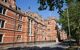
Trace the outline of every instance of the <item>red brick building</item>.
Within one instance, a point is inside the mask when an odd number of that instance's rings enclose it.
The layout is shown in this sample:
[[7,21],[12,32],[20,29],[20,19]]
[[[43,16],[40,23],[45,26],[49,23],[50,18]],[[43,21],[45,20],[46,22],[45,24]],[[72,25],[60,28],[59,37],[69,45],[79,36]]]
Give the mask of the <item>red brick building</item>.
[[45,25],[47,26],[46,31],[47,37],[46,38],[47,40],[56,42],[57,40],[57,33],[56,26],[57,24],[55,18],[50,17],[46,20],[45,21]]
[[25,45],[24,44],[26,45],[30,42],[42,42],[45,41],[43,42],[49,41],[53,41],[54,42],[55,41],[56,43],[57,39],[57,35],[56,24],[56,20],[53,18],[45,19],[47,20],[42,19],[42,17],[36,13],[30,12],[22,12],[16,5],[15,0],[0,0],[0,48],[2,45],[5,46],[3,45],[8,46],[9,45],[11,47],[13,43],[13,46],[16,46],[21,44]]
[[[28,23],[25,21],[28,21],[27,16],[26,18],[25,13],[22,13],[19,7],[18,9],[15,3],[15,0],[0,0],[0,40],[1,44],[9,44],[18,43],[27,42],[27,34],[28,30],[27,29]],[[26,39],[26,40],[25,41],[25,39]]]
[[60,37],[62,41],[63,41],[68,39],[67,34],[64,30],[59,31],[60,33]]

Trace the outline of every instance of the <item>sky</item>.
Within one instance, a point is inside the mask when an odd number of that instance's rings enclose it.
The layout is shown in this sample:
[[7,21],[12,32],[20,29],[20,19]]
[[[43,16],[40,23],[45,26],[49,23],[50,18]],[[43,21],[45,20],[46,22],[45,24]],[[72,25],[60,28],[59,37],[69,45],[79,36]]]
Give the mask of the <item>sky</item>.
[[[57,13],[57,9],[56,9],[53,11],[46,10],[40,11],[38,10],[39,4],[38,5],[38,0],[16,0],[16,5],[22,9],[20,10],[27,12],[27,11],[31,11],[35,13],[37,13],[42,16],[43,19],[45,19],[49,17],[50,16],[52,16],[56,18],[59,18],[59,14]],[[29,8],[30,6],[30,10]]]

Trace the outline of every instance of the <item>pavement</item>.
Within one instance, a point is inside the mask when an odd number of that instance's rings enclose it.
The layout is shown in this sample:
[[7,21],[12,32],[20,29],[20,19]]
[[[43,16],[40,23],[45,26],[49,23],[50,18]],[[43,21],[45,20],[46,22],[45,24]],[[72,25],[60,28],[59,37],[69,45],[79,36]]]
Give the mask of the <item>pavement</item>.
[[[6,49],[9,50],[65,50],[70,46],[65,44],[64,46],[62,43],[58,42],[59,43],[53,42],[48,42],[46,43],[36,43],[27,45],[27,47],[22,47],[10,48]],[[80,50],[80,49],[79,48],[79,50]]]
[[42,47],[52,47],[50,46],[57,47],[55,45],[59,44],[55,42],[47,42],[45,43],[35,43],[31,45],[27,45],[30,47],[35,47],[33,46]]
[[60,42],[56,43],[57,42],[50,42],[46,43],[37,43],[36,45],[36,43],[32,45],[27,45],[31,47],[37,46],[35,47],[41,47],[39,48],[44,47],[51,47],[49,48],[57,47],[64,48],[68,48],[70,46],[62,45],[61,46]]

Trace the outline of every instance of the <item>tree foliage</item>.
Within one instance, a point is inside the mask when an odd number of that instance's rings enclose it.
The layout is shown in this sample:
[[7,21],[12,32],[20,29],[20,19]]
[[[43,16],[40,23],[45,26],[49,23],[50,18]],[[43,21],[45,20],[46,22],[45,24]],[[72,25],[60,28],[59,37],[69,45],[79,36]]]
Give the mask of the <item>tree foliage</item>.
[[59,10],[58,13],[61,15],[63,5],[64,1],[65,0],[38,0],[38,2],[40,5],[38,9],[40,10],[44,10],[48,8],[50,11],[53,11],[55,8]]
[[[71,37],[79,41],[80,39],[80,3],[79,5],[80,1],[79,1],[75,3],[74,2],[70,2],[68,9],[69,14],[69,18],[70,22],[69,20],[70,26],[70,32],[71,30],[70,34],[71,32]],[[67,14],[67,10],[66,8],[62,14],[64,16],[60,17],[60,21],[62,24],[63,29],[65,29],[67,33],[69,33],[68,30],[68,22],[67,17],[68,19]]]
[[[62,9],[64,4],[62,3],[66,3],[69,4],[73,1],[76,1],[74,0],[38,0],[38,2],[40,5],[38,9],[41,10],[49,9],[50,11],[54,11],[55,8],[58,9],[58,13],[59,13],[61,17],[62,15],[63,9]],[[80,0],[76,0],[79,1],[80,1]]]

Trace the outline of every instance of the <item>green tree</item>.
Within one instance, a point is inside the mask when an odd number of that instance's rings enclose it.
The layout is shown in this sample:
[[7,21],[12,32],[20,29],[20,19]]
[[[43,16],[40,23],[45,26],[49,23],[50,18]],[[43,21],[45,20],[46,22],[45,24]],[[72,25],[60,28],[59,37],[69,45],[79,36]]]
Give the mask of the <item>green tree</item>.
[[[64,2],[68,4],[69,4],[74,0],[38,0],[38,2],[40,5],[38,9],[40,10],[44,10],[47,9],[51,11],[54,11],[55,8],[58,9],[58,13],[59,13],[61,17],[63,10],[63,8],[62,10],[64,3],[63,5]],[[80,0],[78,0],[78,1],[79,1]]]
[[[76,39],[77,44],[79,44],[80,36],[80,9],[79,11],[80,7],[80,3],[79,5],[80,2],[77,2],[75,5],[74,2],[70,2],[68,9],[69,15],[70,22],[69,20],[70,26],[70,32],[71,30],[70,34],[71,32],[71,37],[75,39]],[[62,24],[63,30],[64,28],[66,32],[69,33],[68,31],[68,27],[67,22],[68,24],[67,17],[67,10],[66,8],[62,14],[64,16],[60,17],[60,21]],[[68,35],[69,35],[69,34],[68,33]]]
[[59,10],[58,13],[61,15],[63,5],[64,1],[65,0],[38,0],[38,2],[40,5],[38,9],[41,10],[50,9],[48,10],[53,11],[55,8]]

